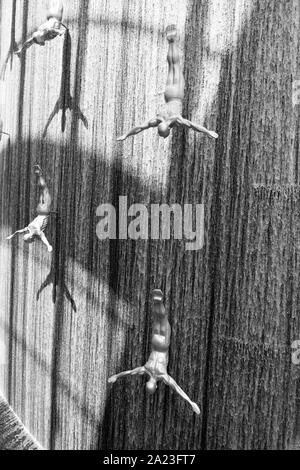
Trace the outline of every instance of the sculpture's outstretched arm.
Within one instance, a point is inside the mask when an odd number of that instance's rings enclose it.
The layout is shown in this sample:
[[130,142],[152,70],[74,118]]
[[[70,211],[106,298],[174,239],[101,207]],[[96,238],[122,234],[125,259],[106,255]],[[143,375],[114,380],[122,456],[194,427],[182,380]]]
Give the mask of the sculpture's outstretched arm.
[[152,127],[157,127],[162,120],[159,118],[155,118],[153,119],[152,119],[139,126],[137,126],[132,129],[126,134],[122,136],[117,139],[119,141],[123,141],[127,139],[130,136],[136,135]]
[[120,378],[127,376],[141,375],[147,373],[145,367],[139,367],[133,370],[123,372],[113,376],[107,381],[110,383],[114,383]]
[[34,43],[35,42],[33,37],[30,38],[22,45],[20,49],[15,52],[16,55],[20,55],[24,50],[30,48]]
[[2,138],[2,135],[7,135],[9,138],[10,136],[11,135],[3,131],[3,122],[1,118],[0,119],[0,142]]
[[42,232],[41,231],[40,237],[41,241],[45,244],[47,248],[49,253],[51,253],[53,250],[52,246],[49,243],[44,233]]
[[24,233],[28,231],[28,228],[24,228],[24,229],[16,231],[15,233],[10,236],[6,238],[6,240],[10,240],[12,239],[18,234]]
[[175,391],[184,399],[190,404],[193,410],[196,414],[200,414],[200,410],[197,404],[191,401],[189,397],[186,394],[178,385],[169,375],[165,375],[167,376],[163,376],[162,380],[163,380],[165,384],[169,386]]
[[198,125],[186,119],[181,118],[178,122],[183,125],[189,128],[192,128],[194,131],[206,134],[209,137],[213,139],[217,139],[218,138],[218,134],[205,128],[205,127]]

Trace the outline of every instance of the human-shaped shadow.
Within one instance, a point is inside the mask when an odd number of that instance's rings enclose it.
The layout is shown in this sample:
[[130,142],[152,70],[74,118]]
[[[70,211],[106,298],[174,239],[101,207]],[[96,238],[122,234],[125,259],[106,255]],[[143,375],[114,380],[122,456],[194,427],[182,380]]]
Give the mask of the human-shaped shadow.
[[173,378],[169,376],[167,370],[169,359],[169,351],[171,335],[171,329],[163,302],[163,293],[159,290],[154,290],[153,293],[154,319],[152,338],[152,350],[149,358],[146,364],[133,370],[122,372],[111,377],[108,381],[110,383],[115,383],[120,377],[148,374],[149,379],[146,385],[146,389],[149,394],[154,394],[157,389],[157,382],[162,381],[169,386],[185,400],[189,403],[196,414],[200,414],[200,410],[197,404],[191,401],[184,391],[180,388]]
[[88,128],[88,123],[87,119],[81,111],[78,105],[76,104],[74,99],[71,95],[71,56],[72,46],[70,32],[66,30],[64,38],[63,54],[62,61],[62,74],[59,98],[58,99],[52,112],[49,117],[43,134],[43,138],[45,138],[49,127],[56,114],[58,114],[60,110],[62,111],[61,126],[61,131],[64,132],[66,127],[66,113],[68,109],[74,112],[77,119],[81,119],[85,127]]
[[56,213],[56,237],[54,251],[52,258],[51,264],[50,271],[44,282],[42,284],[37,293],[36,298],[39,302],[40,296],[46,287],[53,285],[52,292],[52,301],[55,306],[57,299],[57,289],[61,286],[66,299],[70,302],[72,309],[76,314],[77,310],[77,307],[75,302],[71,295],[69,290],[65,282],[61,277],[64,277],[61,269],[60,258],[60,218],[58,213]]
[[35,173],[37,177],[37,183],[39,190],[39,200],[36,211],[37,217],[26,227],[20,230],[18,230],[13,234],[6,238],[11,241],[16,235],[26,233],[23,237],[24,242],[29,244],[35,242],[38,238],[42,241],[47,248],[49,253],[52,253],[53,249],[49,243],[44,232],[48,224],[51,213],[52,198],[41,168],[37,165],[35,165]]
[[166,104],[164,109],[155,117],[147,121],[143,124],[135,127],[126,134],[116,140],[121,141],[126,140],[129,136],[133,136],[142,132],[147,129],[157,127],[159,136],[165,138],[169,136],[172,129],[176,126],[181,126],[190,128],[197,132],[206,134],[210,139],[218,139],[218,134],[188,120],[182,117],[183,100],[185,93],[185,81],[180,60],[179,50],[176,42],[177,34],[177,29],[175,25],[170,25],[166,31],[169,44],[168,58],[169,70],[165,94],[165,100]]
[[16,0],[13,0],[12,5],[12,12],[11,33],[11,39],[9,48],[1,69],[0,74],[0,79],[3,80],[5,75],[6,68],[10,59],[10,68],[12,68],[13,59],[14,55],[18,48],[18,45],[15,38],[15,31],[16,9]]

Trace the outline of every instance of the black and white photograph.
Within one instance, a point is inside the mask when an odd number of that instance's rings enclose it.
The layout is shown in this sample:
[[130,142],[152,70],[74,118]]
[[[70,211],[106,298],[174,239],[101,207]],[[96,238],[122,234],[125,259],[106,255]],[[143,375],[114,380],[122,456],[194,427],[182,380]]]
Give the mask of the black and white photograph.
[[300,451],[300,0],[0,0],[0,451],[31,451],[32,456],[49,451],[92,451],[98,465],[199,465],[204,451]]

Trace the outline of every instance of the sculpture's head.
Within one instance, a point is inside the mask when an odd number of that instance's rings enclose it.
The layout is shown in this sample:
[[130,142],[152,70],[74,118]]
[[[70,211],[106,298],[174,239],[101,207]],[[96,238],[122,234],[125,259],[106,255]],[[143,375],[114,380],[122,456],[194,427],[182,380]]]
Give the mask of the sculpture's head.
[[27,233],[29,234],[24,235],[23,239],[24,241],[25,242],[29,244],[34,242],[34,237],[31,233]]
[[152,376],[147,383],[146,385],[146,389],[148,393],[152,395],[156,392],[157,388],[157,382]]
[[170,134],[170,128],[166,122],[163,122],[159,124],[158,129],[158,134],[161,136],[159,137],[167,138]]

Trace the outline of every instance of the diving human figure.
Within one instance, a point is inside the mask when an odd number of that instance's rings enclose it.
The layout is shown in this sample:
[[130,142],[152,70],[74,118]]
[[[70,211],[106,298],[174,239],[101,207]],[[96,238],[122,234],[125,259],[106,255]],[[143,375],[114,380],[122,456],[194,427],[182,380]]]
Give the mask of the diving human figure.
[[52,0],[51,5],[47,12],[47,21],[41,25],[38,29],[22,46],[15,54],[19,55],[25,50],[29,48],[34,44],[37,44],[41,46],[44,46],[46,42],[64,34],[64,30],[61,29],[61,27],[67,28],[62,24],[63,12],[63,5],[61,0]]
[[162,381],[174,390],[191,405],[192,408],[195,413],[200,414],[200,410],[197,404],[191,401],[189,397],[185,393],[178,385],[168,374],[167,370],[169,359],[169,351],[171,335],[171,329],[163,302],[163,293],[159,290],[154,290],[153,294],[154,316],[154,320],[152,338],[152,350],[149,358],[147,362],[143,367],[139,367],[133,370],[120,373],[110,378],[108,383],[114,383],[121,377],[147,374],[149,379],[146,385],[146,389],[149,394],[154,394],[157,389],[157,385],[158,381]]
[[39,201],[37,208],[37,216],[28,226],[21,230],[16,231],[13,235],[7,237],[7,240],[11,240],[13,238],[18,234],[26,233],[23,238],[26,243],[33,243],[38,237],[44,243],[47,248],[50,254],[53,250],[52,246],[49,243],[44,233],[45,228],[46,229],[51,212],[52,199],[41,169],[37,164],[35,167],[35,173],[38,178],[38,187],[40,192]]
[[185,82],[182,67],[180,61],[179,49],[176,43],[177,30],[175,25],[170,25],[166,31],[169,44],[168,57],[169,70],[165,93],[165,100],[166,104],[164,110],[158,114],[155,118],[151,119],[143,124],[135,127],[126,134],[117,139],[120,141],[126,140],[129,137],[140,133],[147,129],[157,127],[159,136],[165,138],[169,136],[172,129],[176,126],[182,126],[193,129],[194,131],[206,134],[209,138],[216,139],[218,138],[218,134],[188,120],[182,117],[183,102],[185,90]]

